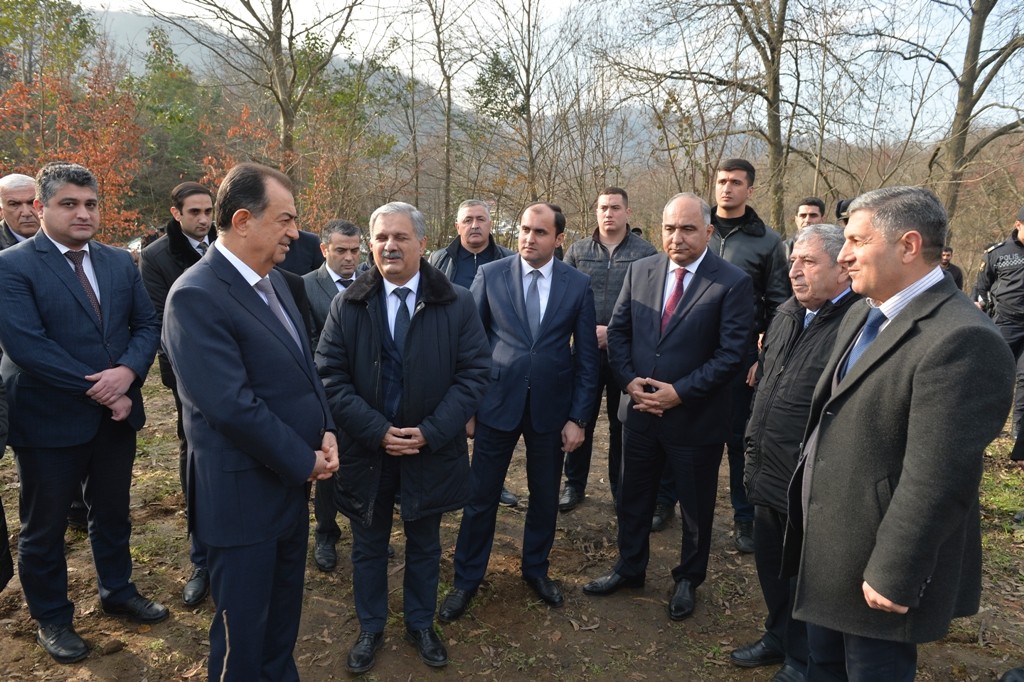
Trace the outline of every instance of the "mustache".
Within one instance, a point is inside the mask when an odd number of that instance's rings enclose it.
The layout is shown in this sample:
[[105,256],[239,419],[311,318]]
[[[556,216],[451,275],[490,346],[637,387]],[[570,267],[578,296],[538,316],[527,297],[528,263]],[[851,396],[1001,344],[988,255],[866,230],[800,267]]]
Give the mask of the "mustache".
[[394,250],[393,251],[383,250],[381,254],[383,258],[401,258],[402,255],[400,251]]

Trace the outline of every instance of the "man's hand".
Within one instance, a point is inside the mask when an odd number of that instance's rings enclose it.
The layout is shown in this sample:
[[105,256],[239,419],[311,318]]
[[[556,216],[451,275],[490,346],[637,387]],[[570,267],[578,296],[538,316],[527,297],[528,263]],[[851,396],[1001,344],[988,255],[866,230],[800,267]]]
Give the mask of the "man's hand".
[[873,609],[899,614],[906,614],[910,608],[893,602],[874,590],[865,580],[862,585],[862,588],[867,605]]
[[473,439],[475,438],[475,434],[476,420],[474,414],[469,420],[466,425],[466,434],[468,438]]
[[117,421],[123,421],[128,417],[131,411],[132,403],[131,399],[123,395],[116,399],[109,405],[106,406],[112,411],[112,420]]
[[758,362],[755,362],[750,368],[747,373],[746,380],[747,385],[752,388],[756,386],[756,379],[757,371],[759,364]]
[[316,451],[316,460],[313,471],[310,477],[309,481],[324,480],[331,477],[338,468],[339,464],[339,457],[337,443],[335,434],[331,432],[325,432],[322,440],[321,449]]
[[669,383],[660,381],[650,378],[637,378],[630,382],[627,391],[634,400],[633,409],[662,417],[665,411],[681,404],[681,401],[673,385]]
[[401,428],[390,426],[381,443],[388,455],[395,456],[418,455],[421,448],[426,444],[418,428]]
[[572,452],[580,446],[584,440],[585,434],[584,430],[574,422],[567,421],[561,432],[562,450],[567,453]]
[[599,349],[603,350],[607,350],[607,325],[596,325],[596,333],[598,344]]
[[96,383],[85,393],[88,397],[103,405],[110,407],[117,399],[125,394],[137,377],[133,370],[123,365],[119,365],[85,377],[83,378]]
[[976,307],[980,310],[984,311],[984,306],[981,302],[975,301],[974,303]]

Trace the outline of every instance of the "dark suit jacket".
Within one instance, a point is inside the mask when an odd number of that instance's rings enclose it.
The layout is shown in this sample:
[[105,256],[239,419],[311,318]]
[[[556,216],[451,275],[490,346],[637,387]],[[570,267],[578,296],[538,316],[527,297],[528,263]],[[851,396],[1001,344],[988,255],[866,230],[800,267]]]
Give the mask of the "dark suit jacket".
[[610,367],[623,388],[638,376],[672,383],[682,403],[659,417],[634,410],[632,399],[620,401],[620,418],[625,426],[635,431],[659,428],[676,430],[690,447],[723,443],[729,432],[730,394],[726,384],[741,370],[755,316],[751,277],[713,253],[709,249],[687,287],[674,316],[662,336],[660,332],[668,259],[663,252],[631,263],[608,328],[608,354]]
[[248,545],[281,536],[293,515],[283,512],[292,504],[306,504],[307,486],[324,431],[335,428],[308,346],[302,319],[281,273],[272,270],[270,277],[278,296],[304,343],[300,349],[258,294],[224,256],[215,248],[177,280],[168,296],[162,341],[178,376],[185,428],[190,447],[189,478],[189,519],[201,543],[222,547]]
[[512,431],[520,424],[529,397],[533,428],[540,432],[560,430],[569,419],[587,420],[591,417],[596,399],[599,363],[594,304],[588,276],[555,259],[549,298],[537,341],[532,338],[526,316],[521,257],[513,256],[480,266],[472,286],[472,292],[492,349],[492,383],[487,389],[477,415],[479,421],[495,429]]
[[[102,326],[69,262],[41,229],[33,238],[0,253],[0,341],[5,349],[0,371],[6,384],[11,420],[10,445],[28,447],[68,447],[91,441],[108,410],[84,395],[94,384],[83,377],[119,364],[130,368],[139,376],[127,393],[133,403],[127,422],[136,431],[143,426],[145,419],[140,388],[154,359],[159,337],[159,321],[129,253],[92,241],[89,247],[98,287],[103,319]],[[59,416],[59,428],[54,428],[55,415]]]
[[[13,576],[13,563],[10,551],[8,531],[2,501],[0,501],[0,592],[4,589]],[[2,457],[6,444],[8,425],[8,411],[3,381],[0,384],[0,457]]]
[[[879,333],[841,383],[834,384],[836,371],[867,318],[868,303],[857,303],[844,319],[832,354],[815,389],[803,455],[790,486],[790,520],[785,549],[789,559],[801,550],[794,614],[801,619],[844,632],[887,640],[924,643],[944,636],[953,617],[974,614],[978,609],[981,583],[981,552],[978,490],[985,448],[1000,431],[1008,412],[1014,380],[1014,359],[997,329],[946,277],[916,298]],[[869,609],[862,594],[863,580],[891,601],[911,607],[905,616]],[[805,531],[800,489],[810,448],[816,450]]]
[[0,221],[0,251],[14,246],[19,243],[16,237],[9,226],[7,225],[6,221]]
[[316,234],[299,230],[299,238],[292,243],[284,261],[276,266],[293,273],[302,276],[315,270],[324,263],[325,259],[320,249],[321,240]]

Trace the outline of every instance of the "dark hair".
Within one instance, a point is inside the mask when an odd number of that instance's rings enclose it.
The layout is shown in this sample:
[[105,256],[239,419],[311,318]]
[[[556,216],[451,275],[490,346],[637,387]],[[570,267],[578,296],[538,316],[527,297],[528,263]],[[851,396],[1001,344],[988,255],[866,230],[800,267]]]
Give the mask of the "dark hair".
[[230,230],[233,215],[239,210],[245,209],[258,218],[269,204],[266,188],[267,180],[274,179],[291,193],[294,186],[287,175],[275,169],[255,163],[242,163],[233,167],[223,180],[217,193],[216,208],[216,220],[219,230],[223,232]]
[[748,161],[741,158],[733,158],[722,161],[718,166],[717,171],[746,171],[750,186],[753,186],[755,182],[755,167]]
[[954,251],[953,247],[947,245],[942,248],[942,253],[949,252],[951,255]]
[[823,200],[817,197],[806,197],[800,200],[797,205],[799,206],[806,205],[814,206],[818,208],[823,217],[825,213],[825,205]]
[[549,202],[538,201],[530,204],[524,208],[523,213],[539,206],[545,206],[554,212],[554,219],[556,231],[556,235],[561,234],[564,232],[566,225],[566,220],[564,215],[560,206]]
[[213,199],[213,194],[211,190],[199,183],[188,181],[179,184],[171,190],[171,197],[174,207],[181,212],[185,201],[188,197],[199,194],[204,194]]
[[601,190],[598,196],[609,195],[618,195],[622,196],[624,205],[628,207],[628,203],[629,201],[627,191],[621,188],[614,186],[608,186]]
[[332,234],[338,234],[349,237],[362,237],[362,233],[358,226],[348,220],[336,219],[328,222],[321,231],[321,242],[329,245]]
[[51,162],[43,166],[36,175],[36,197],[45,205],[63,185],[70,184],[91,189],[98,193],[98,183],[92,172],[78,164],[62,162]]

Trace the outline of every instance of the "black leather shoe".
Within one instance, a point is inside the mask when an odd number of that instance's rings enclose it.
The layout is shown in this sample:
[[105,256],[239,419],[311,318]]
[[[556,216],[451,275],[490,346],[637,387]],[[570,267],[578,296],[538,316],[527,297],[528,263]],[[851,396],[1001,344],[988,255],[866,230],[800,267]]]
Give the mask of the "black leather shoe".
[[85,659],[88,654],[88,648],[83,639],[78,635],[70,624],[54,624],[38,628],[37,641],[52,658],[59,663],[72,663]]
[[438,619],[444,623],[450,623],[460,618],[465,612],[471,600],[475,594],[475,590],[464,590],[456,588],[450,591],[446,596],[441,608],[438,613]]
[[784,653],[773,647],[762,638],[749,645],[734,650],[730,655],[730,661],[736,665],[751,668],[782,663],[785,659]]
[[544,602],[553,607],[558,608],[564,605],[564,597],[557,583],[556,583],[546,576],[538,577],[528,577],[524,576],[523,579]]
[[676,584],[673,590],[670,598],[668,610],[670,619],[674,621],[680,621],[689,617],[693,614],[695,607],[695,589],[690,581],[686,579],[681,579]]
[[753,537],[753,521],[737,521],[735,524],[735,545],[738,550],[743,553],[753,553],[755,549]]
[[499,504],[508,507],[515,507],[518,505],[519,501],[518,497],[503,486],[501,492],[499,499]]
[[208,595],[210,588],[210,581],[208,569],[204,567],[195,566],[192,575],[186,583],[183,589],[182,598],[184,604],[191,607],[199,605]]
[[153,624],[161,622],[167,619],[169,615],[168,608],[140,595],[136,595],[121,604],[115,604],[101,603],[103,611],[110,615],[120,615],[127,616],[134,621],[143,624]]
[[642,588],[645,583],[645,576],[635,576],[625,577],[614,571],[607,575],[596,579],[586,584],[582,589],[585,594],[597,596],[605,596],[610,595],[623,588]]
[[334,543],[325,540],[316,542],[314,548],[314,560],[317,567],[320,571],[326,572],[333,571],[337,564],[337,551]]
[[421,660],[427,665],[433,667],[442,667],[447,665],[448,661],[446,649],[433,628],[429,628],[417,631],[406,630],[406,640],[416,646]]
[[661,503],[657,503],[652,517],[651,532],[657,532],[661,531],[668,526],[670,522],[674,517],[674,505],[668,505]]
[[576,508],[584,499],[585,495],[572,486],[567,484],[564,489],[559,499],[558,503],[560,512],[569,512]]
[[356,642],[350,650],[346,664],[348,671],[355,673],[362,673],[371,669],[375,663],[375,654],[381,648],[384,639],[382,632],[373,633],[361,631]]
[[[807,678],[805,673],[788,664],[784,664],[775,674],[771,679],[771,682],[806,682]],[[1021,681],[1024,682],[1024,673],[1022,673]]]

